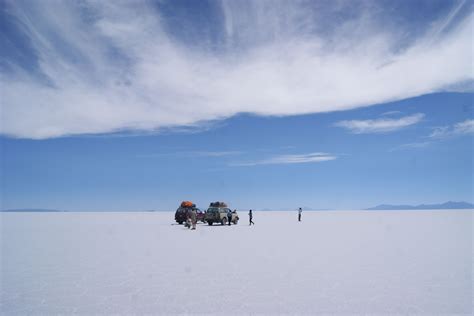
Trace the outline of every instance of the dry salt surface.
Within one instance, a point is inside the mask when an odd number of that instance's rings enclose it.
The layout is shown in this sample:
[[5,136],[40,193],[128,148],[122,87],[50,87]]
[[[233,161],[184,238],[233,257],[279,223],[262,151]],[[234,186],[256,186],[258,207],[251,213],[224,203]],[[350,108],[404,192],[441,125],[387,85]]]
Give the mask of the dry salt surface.
[[391,211],[387,212],[359,211],[304,212],[302,222],[297,222],[297,212],[254,212],[255,226],[248,226],[246,212],[240,212],[241,222],[234,226],[210,226],[200,223],[195,232],[173,223],[173,213],[1,213],[1,272],[0,315],[33,314],[147,314],[162,315],[185,314],[247,314],[264,315],[287,314],[441,314],[472,314],[473,211],[448,211]]

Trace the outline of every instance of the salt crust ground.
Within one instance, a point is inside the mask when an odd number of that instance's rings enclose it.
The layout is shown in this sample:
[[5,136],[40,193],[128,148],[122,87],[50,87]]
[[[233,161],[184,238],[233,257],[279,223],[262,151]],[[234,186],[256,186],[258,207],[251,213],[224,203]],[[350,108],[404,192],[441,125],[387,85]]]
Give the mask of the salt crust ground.
[[332,212],[304,212],[302,223],[296,222],[296,212],[254,212],[255,226],[248,227],[246,214],[240,211],[241,223],[230,227],[199,225],[195,232],[173,223],[173,213],[1,213],[1,272],[0,315],[29,314],[151,314],[165,315],[180,314],[381,314],[472,314],[473,211],[337,211]]

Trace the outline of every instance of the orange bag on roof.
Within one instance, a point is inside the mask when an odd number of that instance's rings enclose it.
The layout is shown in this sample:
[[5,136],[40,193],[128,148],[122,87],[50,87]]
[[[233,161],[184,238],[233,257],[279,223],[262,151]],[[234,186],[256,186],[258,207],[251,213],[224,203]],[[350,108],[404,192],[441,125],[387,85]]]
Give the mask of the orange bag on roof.
[[181,207],[193,207],[194,205],[194,203],[190,201],[184,201],[181,203]]

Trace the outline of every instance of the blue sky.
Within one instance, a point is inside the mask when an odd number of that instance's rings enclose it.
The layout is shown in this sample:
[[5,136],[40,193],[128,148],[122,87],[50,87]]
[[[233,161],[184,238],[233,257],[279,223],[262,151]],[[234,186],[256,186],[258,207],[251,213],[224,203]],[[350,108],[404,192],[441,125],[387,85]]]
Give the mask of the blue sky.
[[284,209],[300,207],[350,209],[369,207],[381,203],[404,204],[433,203],[455,200],[472,201],[474,106],[472,102],[472,3],[465,1],[353,1],[343,2],[291,1],[214,1],[74,2],[4,1],[1,5],[1,51],[2,117],[0,135],[2,154],[2,208],[50,208],[74,210],[172,210],[182,200],[192,200],[204,208],[212,200],[226,200],[235,208]]

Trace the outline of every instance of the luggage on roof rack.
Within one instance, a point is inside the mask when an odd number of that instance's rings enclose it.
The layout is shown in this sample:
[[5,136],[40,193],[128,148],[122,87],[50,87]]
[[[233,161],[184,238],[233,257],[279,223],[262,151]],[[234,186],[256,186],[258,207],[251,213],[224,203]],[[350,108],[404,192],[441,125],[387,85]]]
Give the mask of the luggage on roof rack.
[[227,204],[225,202],[215,201],[217,202],[212,202],[210,203],[210,207],[227,207]]
[[193,202],[189,201],[184,201],[181,203],[181,207],[185,207],[183,208],[190,207],[195,207],[195,204]]

